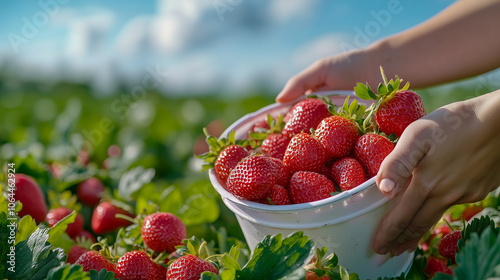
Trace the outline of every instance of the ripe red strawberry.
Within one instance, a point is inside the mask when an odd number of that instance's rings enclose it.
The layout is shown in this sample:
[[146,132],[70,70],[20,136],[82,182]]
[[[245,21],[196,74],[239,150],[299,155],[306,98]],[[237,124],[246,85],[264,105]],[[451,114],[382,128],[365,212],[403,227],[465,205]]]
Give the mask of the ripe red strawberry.
[[330,156],[338,158],[347,156],[351,153],[357,140],[359,137],[359,132],[357,126],[352,122],[346,118],[339,116],[330,116],[330,117],[323,119],[316,129],[315,134],[316,137],[329,153]]
[[287,190],[282,186],[275,184],[271,189],[271,190],[262,201],[262,203],[266,204],[277,205],[287,205],[292,204]]
[[452,268],[448,267],[447,264],[447,260],[445,259],[434,257],[433,258],[432,256],[427,258],[427,265],[424,270],[424,273],[431,279],[439,272],[451,275],[453,275],[453,271]]
[[[56,208],[49,211],[46,217],[48,224],[52,227],[58,222],[70,214],[75,210],[71,210],[65,207],[61,206],[61,207]],[[83,219],[82,215],[78,213],[73,223],[68,224],[67,228],[65,232],[72,238],[76,237],[83,229]]]
[[289,119],[285,125],[283,129],[283,134],[291,137],[297,134],[302,132],[309,133],[310,129],[313,128],[315,129],[322,120],[327,117],[331,115],[326,104],[323,100],[315,98],[308,98],[300,101],[292,107],[291,111],[291,115]]
[[380,135],[374,134],[368,133],[370,134],[365,134],[358,139],[355,145],[354,153],[355,157],[362,165],[366,170],[370,178],[377,174],[381,164],[384,159],[394,148],[394,144],[384,137]]
[[285,135],[277,133],[272,133],[274,134],[270,134],[265,140],[264,139],[261,145],[261,150],[265,153],[272,157],[277,158],[282,160],[284,156],[285,152],[290,141],[289,137]]
[[179,258],[170,264],[167,275],[167,280],[196,280],[200,279],[200,275],[205,271],[209,271],[218,274],[218,270],[213,264],[198,257],[193,255],[187,255]]
[[148,254],[142,251],[132,251],[127,253],[120,257],[117,263],[115,272],[115,276],[121,280],[152,280],[155,276],[155,266]]
[[387,81],[382,67],[380,67],[381,72],[384,83],[379,85],[376,93],[371,90],[369,86],[359,83],[355,89],[355,93],[361,98],[367,100],[372,99],[377,100],[376,104],[374,108],[376,122],[381,131],[388,135],[394,134],[399,138],[407,126],[414,121],[426,115],[423,103],[419,95],[412,91],[408,90],[409,82],[401,89],[399,88],[402,81],[398,76],[395,80]]
[[234,168],[227,180],[227,188],[232,194],[243,199],[258,201],[262,199],[269,192],[271,188],[276,182],[277,177],[273,174],[276,169],[275,164],[271,161],[269,157],[259,156],[248,156]]
[[238,145],[230,145],[222,150],[222,151],[217,158],[215,162],[214,167],[216,172],[219,176],[222,181],[225,183],[229,175],[232,170],[241,160],[249,155],[248,151],[244,148]]
[[303,203],[315,201],[330,197],[331,197],[331,193],[335,192],[335,188],[333,182],[324,176],[320,174],[314,172],[304,171],[300,171],[295,173],[292,177],[290,181],[289,189],[290,195],[291,200],[295,203]]
[[284,164],[282,160],[276,158],[270,157],[269,156],[269,160],[274,164],[275,168],[274,174],[276,177],[276,181],[275,183],[284,187],[287,187],[289,183],[291,175],[289,170]]
[[87,249],[77,245],[73,245],[68,252],[66,260],[66,262],[72,264],[76,262],[80,256],[84,254],[90,250],[87,250]]
[[345,157],[333,163],[331,171],[332,177],[334,182],[339,185],[342,190],[348,190],[353,188],[361,184],[365,181],[365,172],[362,166],[355,158],[349,157]]
[[261,120],[252,125],[250,132],[255,132],[260,133],[265,132],[270,129],[270,127],[267,119],[262,119],[264,120]]
[[21,211],[18,214],[20,218],[26,215],[30,215],[37,223],[43,222],[45,220],[47,213],[47,208],[45,200],[44,195],[37,182],[31,177],[27,175],[18,173],[15,175],[16,187],[14,191],[14,195],[15,199],[23,204]]
[[315,138],[309,134],[305,133],[299,133],[292,138],[288,146],[283,159],[284,164],[290,171],[292,173],[299,171],[306,171],[321,172],[324,162],[327,160],[328,156],[326,151],[320,142]]
[[461,233],[461,232],[462,231],[456,230],[444,236],[440,241],[438,248],[440,255],[452,261],[452,263],[456,263],[455,256],[458,249],[457,242],[462,238]]
[[406,127],[414,121],[426,115],[426,112],[421,97],[413,91],[408,90],[396,91],[391,95],[384,97],[382,102],[375,115],[376,122],[380,129],[382,131],[388,135],[393,133],[398,137],[400,137]]
[[474,216],[480,212],[484,209],[484,207],[480,205],[476,205],[470,204],[466,206],[466,207],[462,213],[462,215],[466,221],[468,221]]
[[94,177],[92,177],[83,181],[78,185],[77,190],[77,194],[80,201],[85,204],[92,207],[97,205],[100,201],[102,194],[104,191],[104,186],[100,180]]
[[142,237],[145,244],[154,251],[159,253],[165,251],[170,253],[176,250],[175,246],[183,244],[182,240],[186,239],[186,227],[182,221],[176,216],[170,213],[161,212],[159,213],[154,213],[147,216],[144,220],[141,230]]
[[114,205],[110,202],[102,202],[94,209],[91,222],[91,226],[94,233],[99,234],[103,234],[111,232],[121,227],[125,227],[131,224],[131,222],[127,220],[120,218],[115,217],[116,214],[122,214],[134,218],[134,215]]
[[306,274],[306,280],[330,280],[330,277],[328,275],[324,275],[320,277],[313,271],[308,271]]
[[160,264],[155,262],[153,262],[154,272],[154,278],[151,279],[156,280],[165,280],[167,279],[167,275],[168,269]]
[[84,271],[89,271],[92,269],[99,271],[104,268],[108,271],[114,272],[115,270],[115,265],[110,262],[102,255],[99,252],[95,251],[88,251],[80,256],[74,264],[78,264],[82,266]]

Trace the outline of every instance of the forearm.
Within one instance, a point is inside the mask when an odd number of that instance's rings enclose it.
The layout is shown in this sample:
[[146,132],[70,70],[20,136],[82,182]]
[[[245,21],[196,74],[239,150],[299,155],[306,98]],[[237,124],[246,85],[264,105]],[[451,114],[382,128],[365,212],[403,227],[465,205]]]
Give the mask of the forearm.
[[413,87],[421,87],[434,85],[477,75],[497,68],[500,64],[500,0],[462,0],[454,4],[439,14],[424,23],[406,31],[379,41],[364,50],[368,59],[367,80],[373,83],[379,82],[378,69],[379,65],[383,66],[387,75],[391,77],[397,74],[407,81],[411,81]]

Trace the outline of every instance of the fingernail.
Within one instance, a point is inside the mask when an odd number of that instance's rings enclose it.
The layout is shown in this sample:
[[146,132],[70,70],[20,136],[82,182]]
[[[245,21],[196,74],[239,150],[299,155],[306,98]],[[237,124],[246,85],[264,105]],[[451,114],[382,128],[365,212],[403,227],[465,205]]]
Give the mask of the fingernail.
[[395,184],[392,180],[385,178],[381,180],[380,185],[380,189],[383,193],[387,194],[391,193],[394,188]]
[[282,90],[277,96],[276,99],[277,102],[279,102],[281,98],[282,98],[284,94]]

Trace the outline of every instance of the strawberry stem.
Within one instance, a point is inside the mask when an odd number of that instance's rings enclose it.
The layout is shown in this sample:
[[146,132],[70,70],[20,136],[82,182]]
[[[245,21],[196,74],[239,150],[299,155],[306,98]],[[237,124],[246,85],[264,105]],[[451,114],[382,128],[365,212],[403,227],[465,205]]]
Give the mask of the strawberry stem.
[[380,66],[380,69],[382,77],[384,84],[386,84],[387,86],[388,83],[385,73],[382,66]]

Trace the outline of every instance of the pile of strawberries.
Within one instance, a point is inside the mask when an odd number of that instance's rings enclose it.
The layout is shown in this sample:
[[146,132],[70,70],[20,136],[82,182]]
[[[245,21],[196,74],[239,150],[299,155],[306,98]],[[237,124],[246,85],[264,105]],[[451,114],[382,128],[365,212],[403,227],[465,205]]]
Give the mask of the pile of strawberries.
[[336,193],[354,188],[370,178],[376,175],[384,158],[393,150],[396,142],[408,125],[426,114],[421,98],[415,92],[408,90],[408,83],[400,89],[401,79],[387,81],[381,68],[384,82],[378,86],[377,93],[373,92],[367,84],[358,83],[354,91],[361,100],[376,100],[369,107],[354,100],[349,103],[349,96],[341,107],[334,106],[328,97],[315,97],[304,99],[295,104],[286,114],[275,117],[270,116],[254,124],[248,133],[247,139],[235,140],[233,131],[228,138],[218,140],[211,136],[206,136],[211,151],[201,156],[207,162],[205,169],[213,168],[221,184],[234,195],[242,199],[273,205],[282,205],[312,202],[330,197]]

